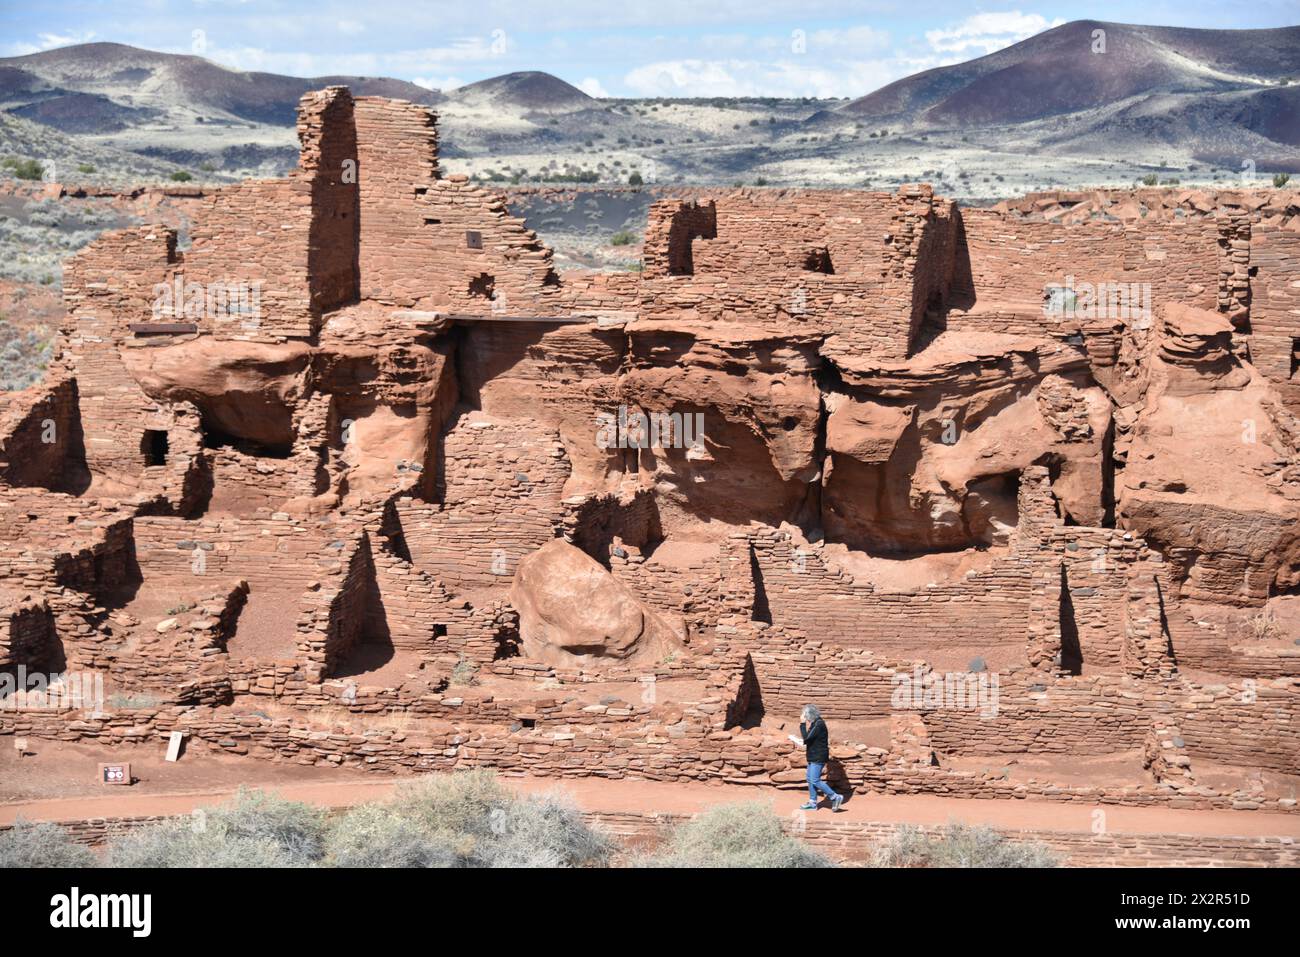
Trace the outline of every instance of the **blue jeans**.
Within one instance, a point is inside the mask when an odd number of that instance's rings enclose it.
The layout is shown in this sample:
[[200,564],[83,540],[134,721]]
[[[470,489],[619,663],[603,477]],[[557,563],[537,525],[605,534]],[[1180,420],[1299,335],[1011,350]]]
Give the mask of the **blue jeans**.
[[827,783],[822,780],[822,774],[825,766],[823,763],[811,762],[807,764],[807,780],[809,791],[809,801],[815,804],[818,800],[819,791],[827,797],[833,799],[839,796]]

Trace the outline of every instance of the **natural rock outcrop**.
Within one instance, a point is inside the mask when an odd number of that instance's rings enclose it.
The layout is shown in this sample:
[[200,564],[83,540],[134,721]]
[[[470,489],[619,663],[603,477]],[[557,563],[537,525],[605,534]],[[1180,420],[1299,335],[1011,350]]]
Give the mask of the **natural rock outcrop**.
[[574,546],[562,540],[554,540],[520,562],[510,592],[511,601],[521,617],[519,627],[522,651],[530,657],[556,666],[570,666],[581,663],[594,664],[610,660],[624,663],[651,664],[681,646],[681,641],[668,624],[644,604],[610,572]]
[[1272,387],[1231,352],[1233,329],[1223,315],[1177,305],[1161,310],[1160,336],[1134,426],[1132,443],[1117,491],[1118,521],[1153,542],[1182,568],[1185,596],[1209,602],[1257,602],[1300,585],[1300,468],[1293,417],[1282,408]]

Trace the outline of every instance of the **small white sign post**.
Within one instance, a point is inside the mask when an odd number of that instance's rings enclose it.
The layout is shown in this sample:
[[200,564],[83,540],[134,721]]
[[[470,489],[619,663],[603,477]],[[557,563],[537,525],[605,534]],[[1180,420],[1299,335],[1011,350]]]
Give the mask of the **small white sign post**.
[[169,762],[175,762],[178,760],[184,736],[183,731],[175,730],[170,733],[169,741],[167,751],[164,759]]

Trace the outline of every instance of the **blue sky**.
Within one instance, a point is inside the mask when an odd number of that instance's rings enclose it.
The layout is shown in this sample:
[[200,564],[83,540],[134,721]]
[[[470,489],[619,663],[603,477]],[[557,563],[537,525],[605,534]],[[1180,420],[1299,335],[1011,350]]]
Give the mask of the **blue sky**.
[[1241,28],[1300,24],[1300,6],[1293,0],[1181,0],[1177,2],[984,5],[914,0],[857,2],[748,0],[467,0],[418,3],[383,0],[126,0],[79,2],[0,0],[0,55],[17,55],[79,42],[115,41],[167,52],[198,53],[226,66],[306,76],[331,74],[390,75],[442,90],[514,70],[544,69],[598,96],[859,96],[909,73],[986,54],[1058,23],[1081,18],[1192,27]]

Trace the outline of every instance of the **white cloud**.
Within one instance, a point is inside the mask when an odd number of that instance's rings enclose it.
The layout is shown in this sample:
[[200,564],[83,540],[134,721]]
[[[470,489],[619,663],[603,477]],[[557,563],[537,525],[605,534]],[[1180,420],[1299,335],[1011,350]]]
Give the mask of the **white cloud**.
[[985,55],[1004,48],[1049,28],[1066,22],[1059,18],[1051,21],[1039,14],[1025,14],[1018,10],[996,13],[981,13],[970,16],[953,27],[928,31],[924,34],[932,49],[938,54],[959,54],[961,59]]
[[365,32],[366,28],[365,24],[359,21],[347,19],[342,19],[337,22],[337,28],[339,32],[348,35],[356,35]]
[[351,51],[334,54],[287,51],[270,51],[255,47],[225,47],[211,45],[204,55],[215,62],[240,70],[259,70],[299,76],[346,75],[411,77],[413,82],[443,84],[447,80],[431,78],[447,74],[453,70],[488,76],[500,73],[500,58],[492,51],[492,37],[469,37],[451,41],[447,46],[382,52]]
[[830,61],[809,55],[770,60],[740,59],[709,60],[701,59],[664,60],[638,67],[625,74],[624,82],[634,93],[643,96],[683,97],[739,97],[748,96],[831,97],[845,95],[846,91],[868,91],[894,78],[890,64],[882,61]]
[[32,54],[59,47],[90,42],[97,36],[93,30],[82,33],[66,34],[38,33],[36,43],[20,41],[9,43],[4,48],[8,56],[20,56]]
[[[706,55],[667,57],[654,57],[627,72],[622,79],[630,94],[649,96],[757,96],[832,97],[863,94],[897,78],[899,73],[889,53],[892,44],[890,32],[866,26],[771,33],[756,37],[745,34],[710,34],[691,44],[691,51]],[[629,50],[627,58],[635,62],[637,51]]]
[[411,81],[416,85],[430,90],[444,92],[452,90],[464,85],[466,81],[458,77],[450,76],[439,79],[427,77],[414,77]]
[[576,85],[580,90],[590,96],[598,98],[608,98],[609,94],[602,85],[599,80],[593,77],[587,77]]

